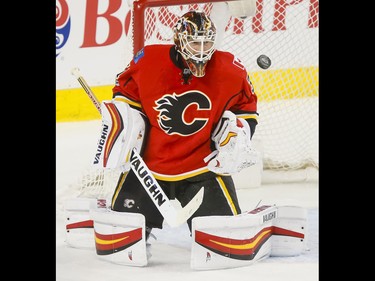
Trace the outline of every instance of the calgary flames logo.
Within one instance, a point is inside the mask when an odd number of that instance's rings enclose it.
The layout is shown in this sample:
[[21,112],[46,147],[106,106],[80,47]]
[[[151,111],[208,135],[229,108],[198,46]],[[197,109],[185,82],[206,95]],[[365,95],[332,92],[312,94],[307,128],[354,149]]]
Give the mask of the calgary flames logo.
[[158,121],[160,128],[164,130],[167,134],[171,135],[175,134],[183,136],[188,136],[196,133],[202,129],[207,124],[211,107],[211,101],[204,93],[197,91],[189,91],[178,95],[174,93],[165,95],[154,103],[157,105],[153,108],[159,112],[158,117]]

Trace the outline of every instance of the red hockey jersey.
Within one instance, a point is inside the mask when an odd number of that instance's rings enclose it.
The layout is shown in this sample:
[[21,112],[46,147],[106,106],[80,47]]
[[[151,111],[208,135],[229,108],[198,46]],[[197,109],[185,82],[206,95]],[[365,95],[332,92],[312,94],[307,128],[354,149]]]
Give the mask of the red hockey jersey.
[[239,117],[247,119],[252,118],[256,120],[257,116],[257,98],[247,72],[239,60],[230,53],[217,50],[208,63],[205,76],[198,78],[189,74],[189,69],[177,66],[176,53],[173,45],[150,45],[145,47],[135,55],[124,71],[117,75],[116,84],[113,89],[113,97],[124,97],[131,107],[140,109],[149,119],[150,129],[143,157],[144,161],[157,179],[174,181],[195,176],[209,171],[203,159],[212,152],[211,147],[211,135],[225,110],[231,110]]

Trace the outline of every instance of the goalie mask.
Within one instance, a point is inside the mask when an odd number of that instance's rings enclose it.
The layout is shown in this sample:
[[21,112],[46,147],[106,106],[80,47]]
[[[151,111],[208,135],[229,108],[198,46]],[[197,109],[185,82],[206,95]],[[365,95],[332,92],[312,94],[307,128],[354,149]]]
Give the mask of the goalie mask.
[[204,77],[207,63],[210,59],[215,50],[216,28],[212,21],[206,14],[202,12],[191,11],[184,14],[178,21],[174,28],[174,42],[176,46],[176,50],[182,55],[193,75],[197,77]]

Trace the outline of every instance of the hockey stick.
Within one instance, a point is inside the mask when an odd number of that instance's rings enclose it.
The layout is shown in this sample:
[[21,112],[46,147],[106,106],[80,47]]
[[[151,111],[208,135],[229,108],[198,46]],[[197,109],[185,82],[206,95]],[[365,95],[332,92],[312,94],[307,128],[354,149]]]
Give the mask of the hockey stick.
[[203,199],[204,190],[203,186],[199,191],[189,203],[184,207],[178,210],[174,207],[154,177],[141,157],[138,153],[134,147],[130,160],[132,169],[140,182],[145,189],[157,208],[171,227],[176,227],[187,221],[191,216],[198,208],[201,204]]
[[[172,204],[171,200],[168,198],[147,166],[135,148],[133,148],[130,160],[131,164],[131,168],[146,191],[168,224],[172,227],[176,227],[187,221],[191,216],[199,207],[203,199],[204,190],[203,186],[190,202],[184,207],[180,209],[176,209]],[[100,105],[99,101],[85,80],[80,73],[78,68],[73,68],[71,72],[79,82],[99,112],[101,113]]]
[[99,112],[101,115],[101,110],[100,103],[91,89],[85,80],[80,73],[78,68],[76,67],[71,70],[71,74],[74,75],[93,103],[96,108]]

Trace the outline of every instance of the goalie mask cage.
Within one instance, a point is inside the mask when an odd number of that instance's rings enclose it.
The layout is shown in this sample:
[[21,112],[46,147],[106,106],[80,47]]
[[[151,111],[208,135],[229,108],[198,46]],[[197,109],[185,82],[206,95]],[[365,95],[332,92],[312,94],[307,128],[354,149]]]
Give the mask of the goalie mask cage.
[[[173,44],[173,35],[172,28],[180,16],[190,10],[203,11],[210,15],[217,28],[218,34],[218,49],[231,52],[240,59],[247,68],[258,98],[259,123],[253,139],[263,156],[263,171],[274,171],[283,173],[278,181],[291,181],[289,176],[294,172],[312,168],[317,174],[318,168],[318,62],[319,4],[318,0],[258,0],[228,1],[212,0],[208,1],[190,0],[142,0],[136,1],[128,0],[128,4],[132,6],[132,29],[128,35],[129,41],[130,58],[146,45],[155,44]],[[98,171],[97,173],[90,172],[91,178],[85,175],[83,185],[93,196],[99,192],[93,188],[105,189],[110,195],[119,175],[113,171]],[[269,56],[272,62],[271,66],[265,70],[260,68],[256,62],[258,57],[263,54]],[[254,5],[256,12],[252,15],[246,15],[247,11],[241,12],[243,2]],[[109,173],[105,183],[102,173]],[[302,173],[302,179],[306,181],[305,173]],[[299,173],[296,180],[301,180]],[[112,186],[108,192],[108,185]]]

